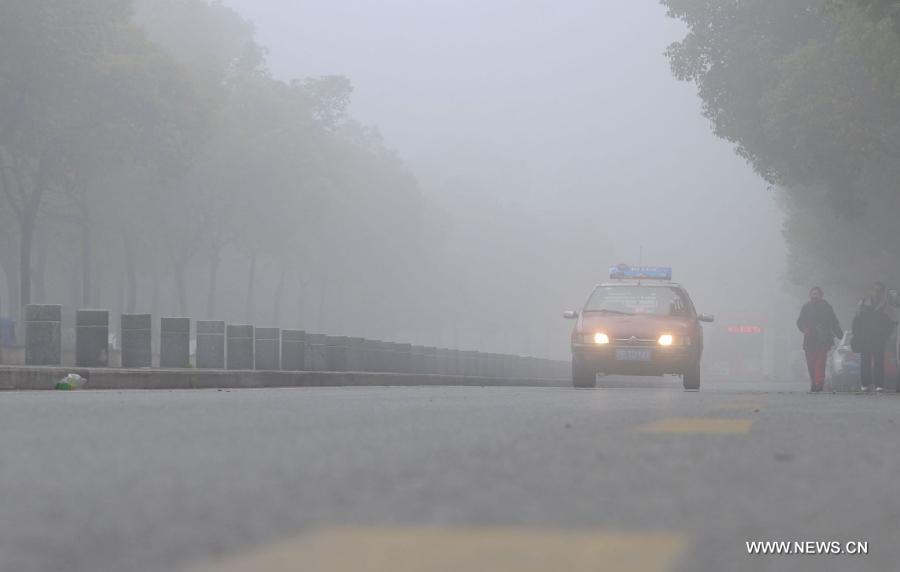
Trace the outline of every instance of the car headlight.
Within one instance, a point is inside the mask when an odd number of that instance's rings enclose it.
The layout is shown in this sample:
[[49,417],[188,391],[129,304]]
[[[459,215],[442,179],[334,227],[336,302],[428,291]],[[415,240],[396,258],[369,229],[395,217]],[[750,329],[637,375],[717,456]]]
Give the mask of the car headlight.
[[673,345],[674,341],[674,337],[670,334],[664,334],[659,337],[658,342],[659,346],[669,346]]
[[593,334],[593,343],[600,345],[604,345],[609,344],[610,340],[608,335],[604,333],[598,333]]

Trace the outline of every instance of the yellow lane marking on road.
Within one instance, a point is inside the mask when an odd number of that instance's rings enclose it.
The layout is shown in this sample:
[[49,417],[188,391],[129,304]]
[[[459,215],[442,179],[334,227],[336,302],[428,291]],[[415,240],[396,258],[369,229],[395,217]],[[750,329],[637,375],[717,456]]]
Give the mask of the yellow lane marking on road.
[[683,535],[664,532],[629,532],[609,530],[504,528],[405,527],[401,528],[345,528],[325,529],[234,558],[196,572],[538,572],[555,571],[578,572],[673,572],[688,543]]
[[636,428],[636,431],[643,433],[688,434],[746,434],[754,421],[747,419],[712,418],[668,418]]

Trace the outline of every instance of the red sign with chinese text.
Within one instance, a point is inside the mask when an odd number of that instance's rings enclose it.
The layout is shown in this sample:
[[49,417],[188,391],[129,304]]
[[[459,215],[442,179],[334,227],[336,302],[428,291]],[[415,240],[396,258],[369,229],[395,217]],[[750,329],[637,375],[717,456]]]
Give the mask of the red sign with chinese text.
[[760,326],[750,325],[728,325],[727,328],[728,333],[739,334],[757,334],[762,333],[762,329]]

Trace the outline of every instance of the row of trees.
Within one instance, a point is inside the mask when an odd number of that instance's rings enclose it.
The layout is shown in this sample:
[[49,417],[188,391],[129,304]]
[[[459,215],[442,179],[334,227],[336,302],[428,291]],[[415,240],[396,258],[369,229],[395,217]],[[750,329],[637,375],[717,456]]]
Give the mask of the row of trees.
[[353,89],[345,77],[321,77],[282,82],[267,71],[265,49],[256,42],[252,25],[218,1],[199,0],[0,0],[0,268],[6,283],[0,289],[0,315],[17,315],[26,303],[63,303],[69,317],[75,307],[105,306],[115,313],[136,312],[221,319],[342,334],[541,355],[566,355],[569,324],[558,317],[561,309],[577,304],[609,260],[608,244],[589,215],[533,216],[513,204],[496,202],[493,191],[456,176],[423,189],[373,130],[357,122],[347,113]]
[[790,251],[790,277],[798,284],[824,283],[854,293],[868,280],[878,278],[900,283],[898,224],[900,220],[900,4],[894,0],[756,0],[711,3],[705,0],[663,0],[671,16],[687,23],[688,35],[667,50],[673,71],[679,79],[696,82],[706,118],[710,119],[717,135],[735,144],[737,151],[777,190],[786,215],[784,232]]
[[[347,113],[352,87],[344,77],[325,77],[285,82],[274,79],[266,69],[265,50],[255,42],[252,25],[221,3],[202,0],[3,0],[0,4],[0,265],[6,277],[10,313],[33,301],[59,301],[88,307],[117,298],[121,311],[147,311],[216,316],[223,298],[233,318],[252,319],[261,314],[254,301],[265,298],[276,317],[285,310],[282,300],[289,290],[315,289],[322,307],[338,286],[346,284],[367,302],[402,299],[399,277],[414,259],[421,268],[420,245],[427,245],[429,211],[413,179],[373,131],[352,120]],[[363,292],[353,289],[360,276],[374,277]],[[238,295],[244,300],[239,314],[234,307]]]

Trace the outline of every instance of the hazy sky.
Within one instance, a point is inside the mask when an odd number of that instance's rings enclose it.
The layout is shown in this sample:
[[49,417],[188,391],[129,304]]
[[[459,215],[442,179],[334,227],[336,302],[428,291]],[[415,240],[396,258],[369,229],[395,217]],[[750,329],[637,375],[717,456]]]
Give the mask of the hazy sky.
[[782,266],[781,219],[765,184],[733,153],[729,144],[716,139],[700,112],[694,86],[674,81],[663,53],[667,44],[683,35],[682,25],[665,17],[665,9],[654,0],[229,0],[225,1],[256,23],[259,41],[269,48],[271,70],[280,78],[336,74],[347,75],[357,87],[352,111],[359,120],[379,126],[387,141],[408,163],[426,189],[453,189],[460,197],[516,206],[534,212],[596,217],[596,241],[613,241],[617,259],[635,263],[642,245],[645,262],[676,265],[676,275],[711,298],[726,285],[741,289],[744,280],[773,286]]

